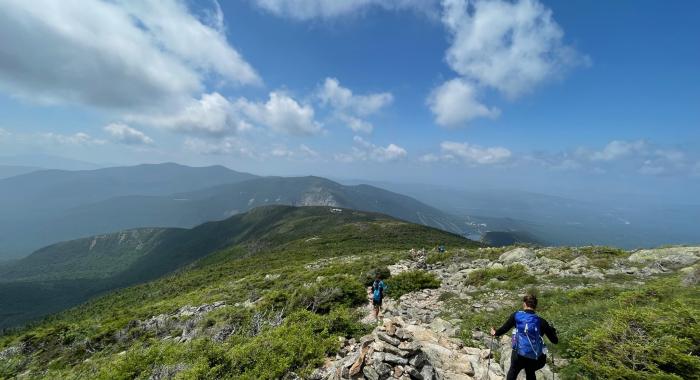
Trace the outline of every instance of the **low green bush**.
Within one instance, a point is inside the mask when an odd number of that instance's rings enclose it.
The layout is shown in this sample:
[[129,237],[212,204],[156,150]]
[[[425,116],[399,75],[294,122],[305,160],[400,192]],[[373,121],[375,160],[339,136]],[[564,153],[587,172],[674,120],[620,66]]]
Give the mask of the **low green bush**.
[[408,271],[397,274],[387,281],[388,288],[387,295],[393,298],[398,299],[403,295],[411,292],[429,288],[438,288],[442,282],[432,273],[421,270],[414,270],[412,271]]
[[389,279],[391,277],[391,273],[388,267],[384,266],[375,268],[361,274],[360,280],[364,285],[366,287],[372,286],[372,285],[375,280],[378,273],[382,279],[385,280]]
[[476,270],[470,273],[464,284],[479,287],[487,284],[496,279],[498,282],[493,285],[497,288],[515,289],[525,287],[529,285],[537,284],[537,280],[534,276],[527,273],[527,269],[522,264],[515,264],[510,266],[495,268],[487,268]]
[[334,307],[338,306],[353,307],[361,305],[367,302],[367,294],[364,286],[355,278],[349,275],[336,275],[324,278],[307,287],[302,287],[296,291],[292,307],[295,308],[303,308],[314,312],[323,313],[327,313]]
[[571,352],[575,357],[571,366],[565,370],[565,374],[571,375],[576,374],[598,378],[625,379],[644,379],[648,378],[671,379],[700,379],[700,318],[698,314],[700,295],[697,288],[680,288],[673,282],[663,281],[640,289],[624,292],[618,296],[610,310],[581,330],[571,341]]

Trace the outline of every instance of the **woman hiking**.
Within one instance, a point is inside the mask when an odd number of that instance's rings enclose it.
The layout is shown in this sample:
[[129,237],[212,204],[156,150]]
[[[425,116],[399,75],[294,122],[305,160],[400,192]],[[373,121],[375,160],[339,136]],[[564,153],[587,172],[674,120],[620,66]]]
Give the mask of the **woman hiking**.
[[376,323],[379,323],[379,315],[383,301],[384,295],[384,291],[386,286],[382,280],[381,275],[378,273],[375,278],[375,280],[372,285],[372,299],[373,311]]
[[509,330],[514,328],[512,342],[513,351],[512,351],[510,367],[505,380],[515,380],[521,370],[525,370],[527,380],[536,380],[535,372],[546,365],[546,350],[542,336],[546,335],[552,343],[557,344],[558,340],[556,331],[547,321],[536,314],[537,298],[533,295],[526,295],[523,299],[523,310],[514,312],[504,324],[497,331],[491,326],[491,335],[497,337],[504,335]]

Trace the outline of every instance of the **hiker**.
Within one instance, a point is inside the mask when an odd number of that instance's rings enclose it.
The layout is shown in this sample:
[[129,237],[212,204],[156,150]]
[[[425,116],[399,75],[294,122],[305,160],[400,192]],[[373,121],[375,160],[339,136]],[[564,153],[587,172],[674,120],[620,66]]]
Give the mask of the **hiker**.
[[546,365],[546,348],[542,336],[546,335],[552,343],[557,344],[558,338],[555,330],[547,321],[536,314],[537,298],[533,295],[526,295],[523,299],[523,310],[514,312],[504,324],[497,331],[491,326],[491,336],[500,337],[513,328],[511,364],[505,380],[515,380],[521,370],[525,370],[527,380],[536,380],[535,372]]
[[372,303],[374,311],[375,322],[379,322],[379,315],[383,300],[384,296],[385,285],[382,279],[380,274],[377,274],[374,281],[372,285]]

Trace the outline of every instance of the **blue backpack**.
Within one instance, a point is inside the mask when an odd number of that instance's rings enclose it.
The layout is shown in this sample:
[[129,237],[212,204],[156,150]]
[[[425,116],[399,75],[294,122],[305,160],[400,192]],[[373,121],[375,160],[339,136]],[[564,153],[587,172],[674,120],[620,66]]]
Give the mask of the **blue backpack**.
[[537,359],[543,354],[544,348],[544,342],[541,335],[541,324],[540,319],[535,313],[528,313],[521,311],[515,312],[515,322],[516,328],[512,340],[512,346],[514,350],[517,350],[517,354],[524,357],[532,359]]
[[379,281],[375,280],[373,284],[373,299],[377,301],[381,301],[383,298],[383,293],[385,286],[383,282],[384,281]]

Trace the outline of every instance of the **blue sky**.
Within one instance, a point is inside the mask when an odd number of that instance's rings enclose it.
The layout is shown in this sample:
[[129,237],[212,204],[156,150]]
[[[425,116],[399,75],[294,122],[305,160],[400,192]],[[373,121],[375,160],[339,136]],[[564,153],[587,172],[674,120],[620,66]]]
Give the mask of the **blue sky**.
[[696,22],[700,7],[696,1],[615,1],[397,0],[391,1],[269,0],[178,2],[86,1],[75,4],[47,0],[32,2],[11,1],[0,4],[0,156],[41,152],[105,164],[173,161],[197,165],[218,164],[262,174],[293,175],[302,174],[473,187],[506,187],[576,196],[635,193],[693,203],[700,184],[700,27]]

